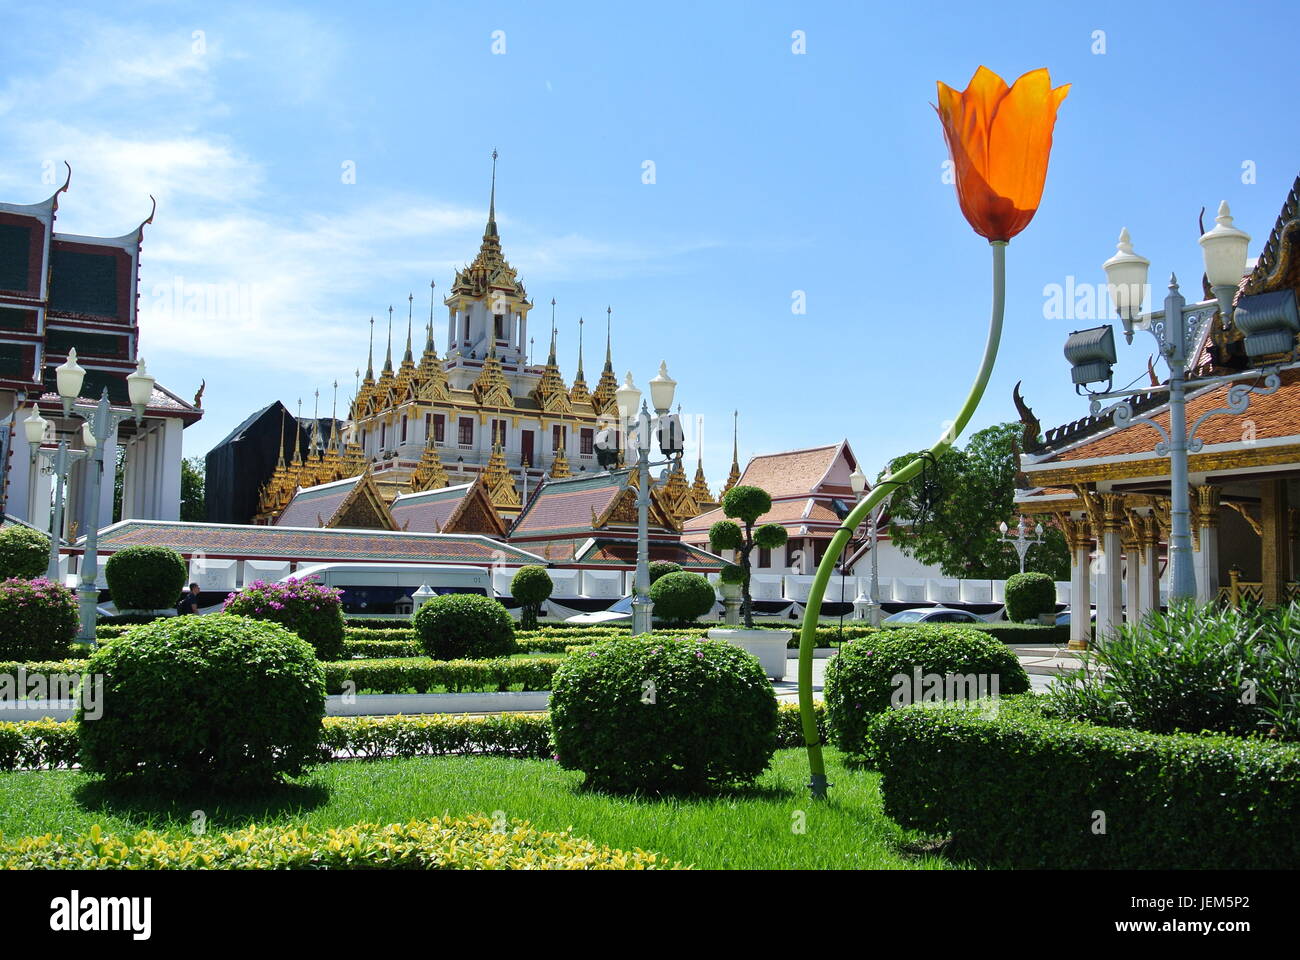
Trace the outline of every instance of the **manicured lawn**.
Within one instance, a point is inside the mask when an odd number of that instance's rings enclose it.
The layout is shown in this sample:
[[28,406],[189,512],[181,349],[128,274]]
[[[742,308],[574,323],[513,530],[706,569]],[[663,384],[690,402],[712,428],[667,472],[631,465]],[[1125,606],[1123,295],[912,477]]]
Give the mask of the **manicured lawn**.
[[188,831],[194,810],[203,810],[210,830],[219,831],[253,823],[304,823],[321,828],[363,821],[402,822],[436,815],[503,812],[510,819],[525,819],[544,829],[572,828],[576,833],[615,847],[648,849],[703,868],[909,869],[950,867],[941,857],[914,852],[915,838],[882,816],[876,773],[843,767],[835,750],[828,753],[832,800],[816,806],[806,797],[807,759],[801,750],[781,750],[756,788],[705,799],[621,799],[580,790],[581,774],[565,771],[552,762],[465,756],[362,762],[335,762],[321,766],[273,796],[235,802],[201,798],[125,799],[106,795],[97,781],[77,771],[41,771],[0,774],[0,834],[6,837],[49,832],[77,833],[99,824],[107,832],[126,834],[147,826]]

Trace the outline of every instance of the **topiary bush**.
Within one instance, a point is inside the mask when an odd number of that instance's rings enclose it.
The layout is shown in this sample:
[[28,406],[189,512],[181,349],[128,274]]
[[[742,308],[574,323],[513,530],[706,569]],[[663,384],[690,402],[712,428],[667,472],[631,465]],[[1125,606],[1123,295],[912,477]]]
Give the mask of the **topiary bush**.
[[1022,622],[1035,619],[1041,614],[1052,612],[1056,609],[1056,591],[1054,582],[1048,574],[1035,572],[1016,573],[1007,580],[1005,588],[1005,603],[1007,619],[1014,622]]
[[496,600],[477,594],[449,594],[434,598],[424,603],[414,616],[415,634],[427,656],[435,660],[480,659],[504,656],[517,652],[512,619],[505,607]]
[[783,527],[774,523],[763,524],[755,530],[754,524],[773,507],[770,495],[760,487],[738,484],[724,494],[721,505],[725,515],[732,519],[716,521],[710,528],[709,535],[710,544],[715,553],[727,550],[737,550],[741,570],[742,602],[741,611],[746,629],[754,629],[750,586],[752,565],[751,554],[755,547],[770,550],[778,548],[786,543],[788,534]]
[[954,625],[920,625],[890,629],[845,643],[827,665],[824,692],[828,722],[833,742],[847,753],[871,757],[869,726],[878,713],[912,703],[946,700],[972,700],[984,693],[993,694],[996,676],[996,696],[1024,693],[1030,689],[1029,677],[1014,654],[1003,643],[978,630]]
[[343,659],[345,652],[345,631],[340,589],[325,586],[312,577],[270,583],[260,580],[227,597],[223,607],[224,612],[282,624],[313,646],[319,659],[329,661]]
[[294,776],[319,758],[325,702],[325,674],[310,644],[279,624],[226,614],[175,617],[136,627],[130,633],[99,648],[85,664],[86,673],[103,677],[102,691],[93,705],[99,716],[77,708],[82,767],[114,784],[139,783],[152,789],[236,791],[266,787],[284,776]]
[[537,630],[537,619],[542,605],[550,596],[553,590],[553,583],[545,568],[539,565],[527,565],[519,569],[511,580],[511,596],[522,604],[521,621],[521,628],[527,630]]
[[0,579],[34,579],[43,576],[48,570],[50,539],[48,535],[38,530],[19,524],[9,524],[0,529]]
[[74,591],[43,578],[31,580],[12,577],[0,583],[0,661],[21,661],[54,660],[67,656],[69,643],[75,638],[79,627],[79,611]]
[[651,561],[648,565],[649,578],[652,585],[662,577],[672,573],[680,572],[684,569],[679,563],[668,561],[656,560],[658,561]]
[[771,687],[756,657],[720,641],[639,637],[613,640],[568,656],[554,674],[550,713],[558,759],[563,768],[584,771],[588,787],[615,792],[688,792],[753,781],[768,767],[777,743],[777,703]]
[[717,601],[714,589],[705,577],[695,573],[685,572],[667,573],[651,586],[650,597],[654,605],[653,616],[656,621],[669,624],[688,623],[709,612]]
[[150,611],[175,608],[179,597],[186,585],[187,569],[184,558],[177,552],[167,547],[136,545],[114,552],[105,563],[105,576],[110,594],[119,611],[132,610]]

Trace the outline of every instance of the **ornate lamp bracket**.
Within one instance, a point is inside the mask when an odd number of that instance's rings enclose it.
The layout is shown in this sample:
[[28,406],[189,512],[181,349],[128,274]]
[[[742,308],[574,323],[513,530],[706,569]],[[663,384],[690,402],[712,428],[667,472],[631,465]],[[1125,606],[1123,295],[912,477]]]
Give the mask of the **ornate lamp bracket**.
[[1227,392],[1226,405],[1206,412],[1195,421],[1188,433],[1188,451],[1192,453],[1199,452],[1203,446],[1203,440],[1196,436],[1198,430],[1205,421],[1216,415],[1239,415],[1247,411],[1250,403],[1251,395],[1264,396],[1274,393],[1280,388],[1280,377],[1276,368],[1270,368],[1265,371],[1263,384],[1238,383],[1230,387]]

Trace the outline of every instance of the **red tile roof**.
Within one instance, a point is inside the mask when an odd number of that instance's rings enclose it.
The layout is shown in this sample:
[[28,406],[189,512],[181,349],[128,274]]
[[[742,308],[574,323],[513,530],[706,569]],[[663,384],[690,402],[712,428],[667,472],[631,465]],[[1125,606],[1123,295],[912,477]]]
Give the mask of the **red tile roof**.
[[321,527],[328,523],[353,490],[361,476],[300,489],[294,496],[276,521],[274,526],[287,527]]
[[116,523],[99,534],[98,550],[107,553],[135,544],[166,546],[188,556],[199,552],[213,558],[266,559],[298,561],[370,561],[490,564],[498,561],[509,565],[543,563],[541,556],[484,536],[316,528],[316,529],[135,520]]
[[[1260,440],[1300,435],[1300,371],[1286,371],[1281,375],[1282,385],[1277,392],[1263,396],[1252,396],[1248,410],[1242,415],[1219,415],[1206,420],[1196,435],[1207,445],[1243,442],[1249,436],[1248,423],[1253,424],[1253,438]],[[1148,425],[1136,424],[1120,430],[1115,430],[1062,452],[1042,462],[1062,462],[1150,453],[1159,437]],[[1187,400],[1187,415],[1189,427],[1203,414],[1213,409],[1226,406],[1226,394],[1231,385],[1225,384],[1206,391]],[[1147,414],[1165,429],[1169,429],[1169,412],[1167,406]]]

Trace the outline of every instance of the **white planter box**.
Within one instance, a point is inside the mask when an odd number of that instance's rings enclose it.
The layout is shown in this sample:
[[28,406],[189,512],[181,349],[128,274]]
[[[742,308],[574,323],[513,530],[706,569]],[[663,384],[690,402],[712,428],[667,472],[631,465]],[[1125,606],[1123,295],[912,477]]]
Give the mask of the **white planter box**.
[[788,655],[788,643],[791,637],[791,631],[781,630],[712,629],[708,631],[709,639],[727,642],[756,656],[760,662],[764,671],[770,678],[780,680],[785,678]]

